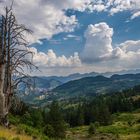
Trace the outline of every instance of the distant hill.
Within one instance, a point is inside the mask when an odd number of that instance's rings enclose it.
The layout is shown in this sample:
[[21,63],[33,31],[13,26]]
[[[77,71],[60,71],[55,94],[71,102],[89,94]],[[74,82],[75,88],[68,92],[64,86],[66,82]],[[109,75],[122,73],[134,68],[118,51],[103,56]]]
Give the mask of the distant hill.
[[29,79],[25,77],[24,80],[25,82],[26,80],[25,84],[24,82],[21,82],[19,89],[20,90],[21,90],[25,91],[26,89],[26,83],[25,85],[26,81],[28,83],[32,86],[32,88],[38,89],[42,90],[40,89],[50,90],[62,84],[63,84],[63,83],[56,79],[50,79],[43,77],[39,77],[33,76],[35,77],[30,77]]
[[126,74],[124,75],[114,75],[109,78],[103,76],[89,77],[84,78],[77,80],[71,81],[62,85],[59,86],[52,90],[52,92],[54,92],[58,98],[67,98],[79,96],[93,96],[97,94],[104,94],[113,92],[122,91],[122,90],[130,88],[140,84],[140,74]]
[[35,86],[38,88],[51,89],[52,89],[62,84],[62,82],[56,79],[50,78],[52,79],[48,79],[44,77],[33,77],[33,78],[35,82]]
[[66,76],[56,76],[42,77],[40,77],[47,80],[51,80],[52,79],[60,81],[61,83],[65,83],[68,82],[72,80],[80,79],[86,77],[94,77],[98,75],[100,75],[100,73],[92,72],[90,73],[83,73],[85,74],[76,73]]

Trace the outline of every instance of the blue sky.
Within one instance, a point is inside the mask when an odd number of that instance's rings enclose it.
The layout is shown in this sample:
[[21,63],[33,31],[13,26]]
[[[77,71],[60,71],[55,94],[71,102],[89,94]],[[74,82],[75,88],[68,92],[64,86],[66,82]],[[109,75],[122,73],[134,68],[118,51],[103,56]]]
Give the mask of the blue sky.
[[[30,45],[29,50],[34,52],[34,56],[33,60],[36,65],[40,68],[41,72],[34,72],[33,75],[41,75],[45,76],[52,75],[66,75],[79,72],[79,73],[92,72],[94,71],[101,72],[140,69],[140,61],[139,63],[140,56],[140,0],[50,0],[36,0],[36,2],[33,0],[24,1],[26,0],[15,0],[14,2],[13,9],[17,18],[20,23],[25,24],[29,28],[33,30],[33,35],[26,35],[26,39],[28,40]],[[11,0],[5,0],[0,3],[0,12],[3,12],[3,6],[11,4]]]

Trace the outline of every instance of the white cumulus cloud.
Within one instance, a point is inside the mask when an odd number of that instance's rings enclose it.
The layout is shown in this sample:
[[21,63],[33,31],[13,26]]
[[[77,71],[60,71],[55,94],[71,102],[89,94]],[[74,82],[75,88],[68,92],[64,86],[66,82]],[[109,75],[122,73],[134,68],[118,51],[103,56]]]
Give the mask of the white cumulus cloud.
[[112,43],[113,29],[106,24],[108,23],[100,23],[93,25],[89,25],[89,26],[85,33],[86,42],[85,47],[82,53],[81,52],[81,57],[83,62],[88,65],[93,65],[99,68],[108,67],[109,71],[113,68],[114,69],[118,70],[127,69],[134,69],[139,68],[140,64],[140,40],[135,41],[133,40],[128,40],[122,43],[117,45],[118,46],[113,46]]
[[61,56],[57,56],[54,51],[50,49],[50,50],[47,51],[47,53],[42,52],[38,52],[36,48],[32,47],[28,49],[32,52],[33,52],[34,55],[33,60],[34,63],[41,68],[43,67],[46,68],[62,68],[66,67],[64,68],[80,67],[81,65],[81,61],[77,52],[75,52],[73,56],[67,57],[63,55]]
[[109,27],[106,23],[103,22],[98,24],[92,25],[92,24],[88,26],[88,28],[85,33],[86,42],[85,47],[81,55],[82,55],[83,60],[88,62],[95,61],[99,61],[106,58],[105,54],[106,55],[111,53],[113,49],[112,46],[112,41],[113,29]]

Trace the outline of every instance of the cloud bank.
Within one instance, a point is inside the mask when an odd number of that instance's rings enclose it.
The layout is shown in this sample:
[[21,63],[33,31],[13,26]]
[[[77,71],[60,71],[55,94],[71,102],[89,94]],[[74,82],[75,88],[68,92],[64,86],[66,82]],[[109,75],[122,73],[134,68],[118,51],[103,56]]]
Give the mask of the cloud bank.
[[33,48],[29,48],[30,51],[33,52],[34,56],[33,58],[33,62],[38,66],[40,67],[51,68],[65,68],[80,67],[81,65],[81,61],[77,52],[75,52],[73,56],[67,57],[63,55],[61,56],[57,56],[54,52],[54,51],[50,49],[50,50],[47,51],[47,53],[42,52],[38,52],[37,49],[32,47]]
[[[28,36],[27,39],[28,39],[30,43],[32,43],[36,42],[41,43],[39,39],[45,38],[49,39],[54,35],[63,32],[71,32],[75,30],[79,23],[75,15],[71,15],[71,16],[66,15],[66,10],[71,9],[83,12],[85,11],[94,12],[100,12],[105,11],[109,13],[110,15],[114,15],[116,13],[121,12],[127,10],[131,11],[132,13],[131,19],[133,19],[140,16],[140,0],[105,0],[107,1],[101,0],[35,0],[37,1],[31,0],[27,0],[29,1],[23,0],[14,0],[14,11],[20,23],[25,24],[28,28],[32,29],[34,33],[33,36]],[[3,13],[3,7],[12,3],[12,0],[3,0],[3,1],[0,5],[0,13]]]

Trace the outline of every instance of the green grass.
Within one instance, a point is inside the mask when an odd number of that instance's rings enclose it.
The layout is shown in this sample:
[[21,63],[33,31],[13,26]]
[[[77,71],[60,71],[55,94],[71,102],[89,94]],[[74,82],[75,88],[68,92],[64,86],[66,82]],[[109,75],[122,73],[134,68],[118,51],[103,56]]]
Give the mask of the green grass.
[[[137,110],[137,111],[130,113],[120,113],[114,114],[112,115],[113,121],[112,125],[105,126],[101,126],[97,128],[96,129],[96,134],[92,135],[91,137],[96,140],[96,139],[98,140],[104,137],[104,139],[111,140],[111,139],[120,140],[140,140],[140,110]],[[81,138],[81,140],[83,139],[87,140],[89,139],[88,130],[89,126],[81,126],[83,127],[78,127],[70,129],[69,136],[69,137],[73,138],[81,135],[84,138]]]
[[[67,131],[67,138],[64,140],[88,140],[92,139],[99,140],[103,138],[105,139],[103,140],[112,140],[110,139],[119,140],[140,140],[140,110],[138,110],[131,113],[117,113],[112,115],[113,121],[112,125],[104,126],[100,126],[97,128],[96,129],[96,134],[90,135],[88,134],[88,130],[89,126],[83,126],[79,127],[71,128]],[[28,126],[24,124],[20,124],[20,118],[11,116],[9,118],[13,125],[11,129],[6,129],[2,127],[0,127],[0,140],[32,140],[33,135],[34,136],[37,137],[37,140],[54,140],[56,139],[51,139],[47,137],[45,137],[41,131],[41,130]]]
[[42,133],[43,129],[42,128],[42,132],[38,127],[38,129],[21,123],[21,117],[19,116],[14,116],[10,114],[9,115],[9,120],[11,125],[10,127],[12,128],[8,129],[4,128],[5,127],[0,126],[0,140],[32,140],[34,136],[35,137],[38,139],[36,140],[49,140],[49,138]]

